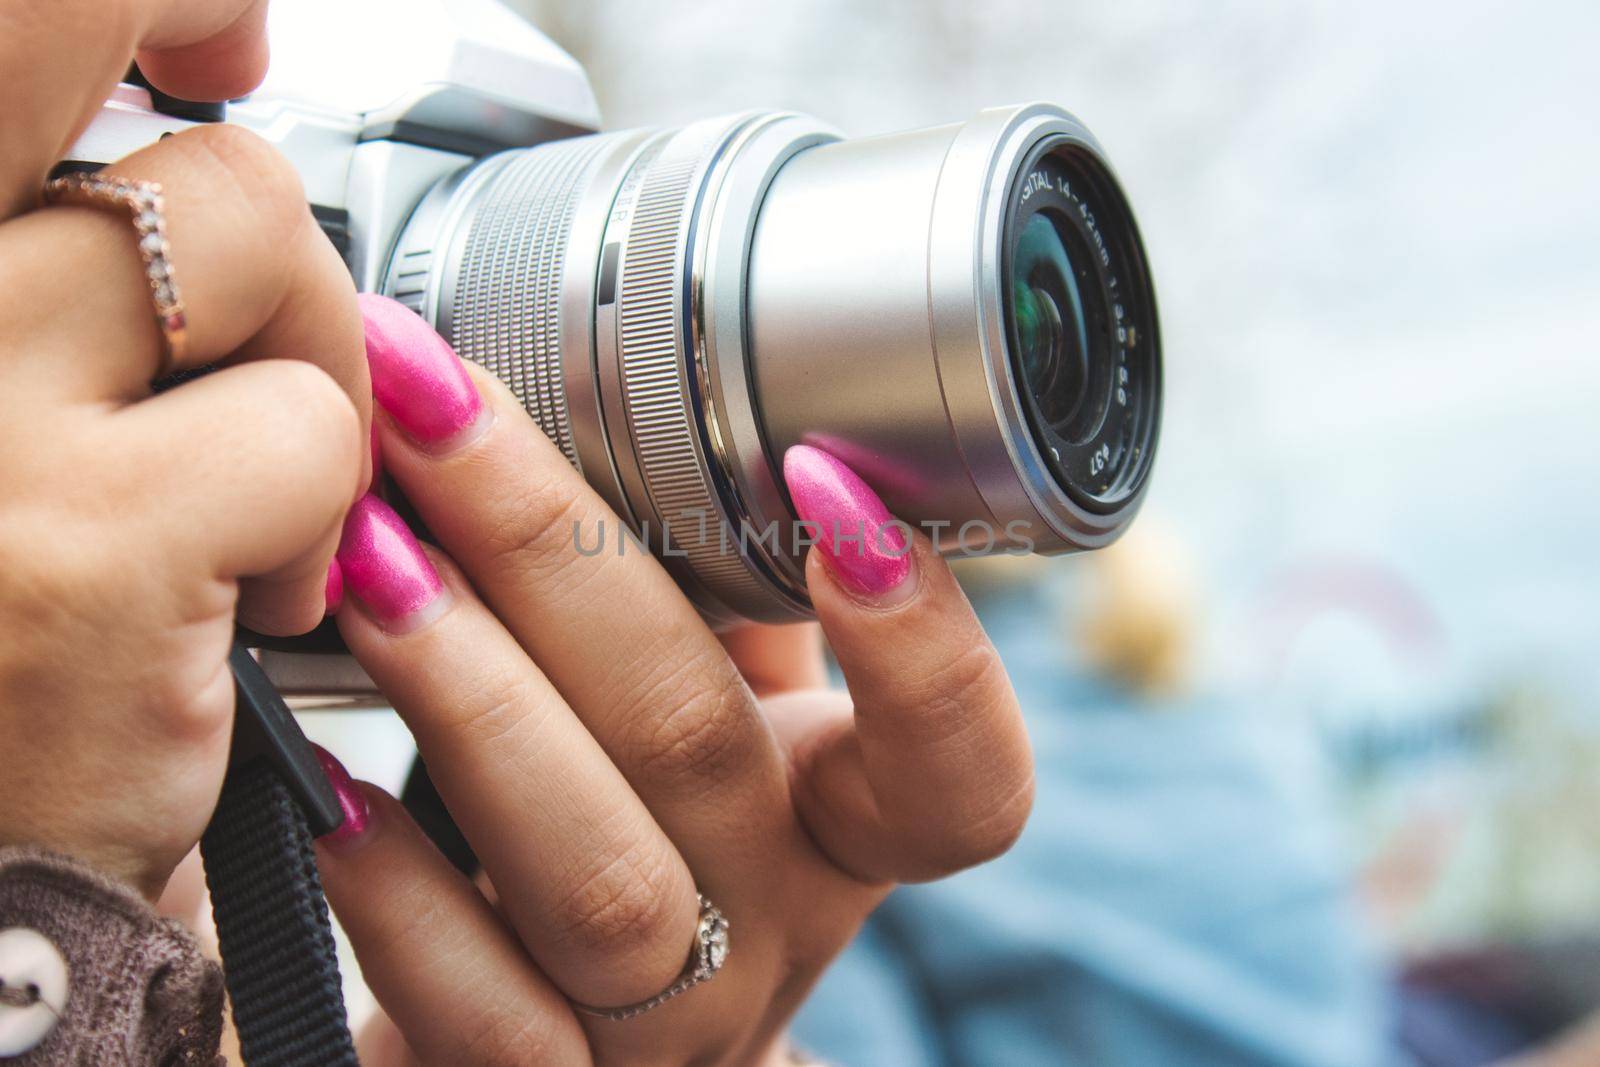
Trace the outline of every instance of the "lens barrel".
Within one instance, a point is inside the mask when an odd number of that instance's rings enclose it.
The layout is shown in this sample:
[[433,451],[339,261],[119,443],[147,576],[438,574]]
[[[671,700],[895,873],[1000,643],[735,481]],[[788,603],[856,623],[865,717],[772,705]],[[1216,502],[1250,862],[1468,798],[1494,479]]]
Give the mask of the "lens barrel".
[[1048,105],[988,110],[966,123],[849,141],[807,116],[757,112],[695,123],[680,129],[595,135],[501,154],[471,165],[430,192],[401,232],[384,288],[434,323],[461,353],[504,378],[546,432],[644,542],[652,546],[709,619],[780,621],[809,615],[803,575],[804,538],[781,483],[782,452],[798,442],[825,448],[862,473],[903,521],[926,528],[943,552],[1064,551],[1108,544],[1137,512],[1153,457],[1160,412],[1160,352],[1153,289],[1131,212],[1095,141],[1074,118]]

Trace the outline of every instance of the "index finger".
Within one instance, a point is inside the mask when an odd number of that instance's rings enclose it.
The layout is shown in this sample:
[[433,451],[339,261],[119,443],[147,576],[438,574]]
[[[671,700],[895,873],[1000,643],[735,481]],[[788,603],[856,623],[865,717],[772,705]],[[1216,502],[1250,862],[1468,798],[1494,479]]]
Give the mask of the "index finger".
[[821,532],[806,566],[808,591],[854,703],[853,720],[822,721],[796,743],[799,807],[809,829],[835,863],[866,881],[907,881],[937,877],[991,858],[1007,848],[1020,832],[1033,802],[1032,754],[1018,704],[1001,660],[948,567],[921,535],[906,540],[874,492],[841,462],[820,450],[798,445],[785,456],[785,478],[798,514]]
[[[464,369],[446,342],[411,311],[383,297],[364,296],[374,394],[386,414],[379,420],[385,468],[432,533],[606,751],[693,870],[730,870],[740,861],[754,865],[770,854],[770,835],[785,832],[787,783],[775,740],[760,716],[749,688],[696,610],[653,555],[624,549],[619,520],[501,381],[479,367]],[[619,551],[581,551],[579,540],[600,537]]]

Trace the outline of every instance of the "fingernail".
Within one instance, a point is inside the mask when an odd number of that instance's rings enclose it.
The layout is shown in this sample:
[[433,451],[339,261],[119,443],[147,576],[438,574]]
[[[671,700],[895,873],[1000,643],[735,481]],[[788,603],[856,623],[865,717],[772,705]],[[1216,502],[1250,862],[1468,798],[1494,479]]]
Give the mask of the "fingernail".
[[366,347],[374,395],[378,403],[413,440],[430,449],[450,448],[466,443],[487,425],[488,412],[462,363],[449,344],[418,315],[391,298],[369,293],[357,297],[363,314]]
[[839,459],[817,448],[798,444],[786,450],[783,465],[784,478],[799,517],[808,523],[834,574],[853,592],[880,602],[912,589],[909,544],[904,531],[870,487]]
[[331,559],[328,567],[325,585],[325,613],[330,616],[337,613],[343,601],[344,585],[342,568],[337,557]]
[[444,605],[444,585],[416,538],[396,512],[382,500],[368,493],[355,504],[345,519],[341,543],[337,553],[345,587],[386,630],[398,634],[414,630],[435,618]]
[[370,808],[365,797],[340,761],[324,748],[314,743],[312,745],[320,765],[334,791],[344,818],[340,826],[322,836],[318,839],[335,847],[346,845],[361,836],[370,823]]

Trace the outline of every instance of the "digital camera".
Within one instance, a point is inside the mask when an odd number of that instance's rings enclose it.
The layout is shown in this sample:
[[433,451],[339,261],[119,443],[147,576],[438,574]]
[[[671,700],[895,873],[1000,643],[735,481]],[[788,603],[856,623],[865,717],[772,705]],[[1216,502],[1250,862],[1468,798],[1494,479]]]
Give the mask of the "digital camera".
[[714,624],[806,618],[802,537],[780,475],[783,452],[798,442],[822,447],[858,471],[902,521],[925,529],[943,553],[1060,552],[1105,546],[1133,519],[1147,487],[1160,425],[1162,374],[1155,291],[1133,213],[1098,143],[1075,117],[1049,104],[990,108],[964,122],[852,140],[807,115],[757,110],[669,128],[600,133],[594,97],[582,68],[496,0],[388,0],[331,4],[274,0],[271,73],[259,92],[214,111],[124,84],[73,149],[70,164],[105,163],[198,120],[242,124],[273,143],[299,169],[316,217],[344,256],[360,288],[390,294],[436,326],[461,355],[493,370]]

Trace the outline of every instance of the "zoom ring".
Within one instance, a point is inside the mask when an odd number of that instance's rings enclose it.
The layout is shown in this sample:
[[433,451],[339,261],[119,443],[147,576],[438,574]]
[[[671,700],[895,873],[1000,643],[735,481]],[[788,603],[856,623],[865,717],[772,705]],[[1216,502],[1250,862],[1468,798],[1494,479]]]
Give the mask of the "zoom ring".
[[651,163],[642,184],[628,234],[619,298],[621,369],[624,396],[650,505],[686,570],[723,601],[756,593],[755,583],[738,552],[726,550],[721,513],[706,467],[709,458],[700,455],[698,418],[690,395],[693,354],[687,351],[688,240],[704,165],[731,130],[724,123],[686,128]]

